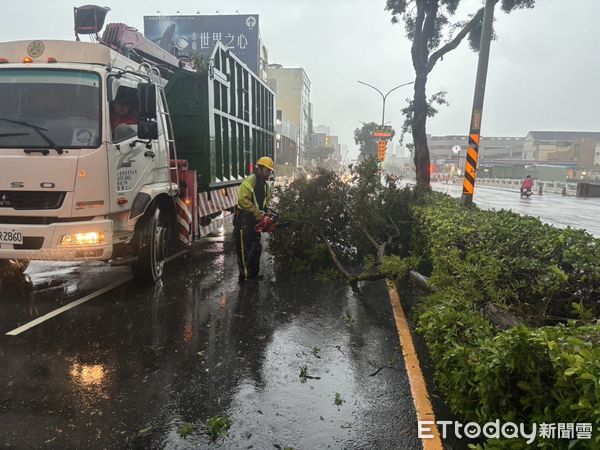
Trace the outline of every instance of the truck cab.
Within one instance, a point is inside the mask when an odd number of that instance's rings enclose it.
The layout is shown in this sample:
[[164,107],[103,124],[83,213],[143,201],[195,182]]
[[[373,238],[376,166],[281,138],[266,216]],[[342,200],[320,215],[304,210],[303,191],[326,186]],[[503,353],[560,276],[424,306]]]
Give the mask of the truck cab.
[[171,157],[165,101],[160,79],[147,65],[137,63],[105,45],[80,42],[35,40],[0,43],[0,191],[0,271],[24,271],[30,260],[99,260],[106,261],[120,257],[132,257],[134,272],[139,279],[154,281],[162,274],[170,218],[175,217],[174,203],[179,187],[171,179],[169,163]]
[[[0,43],[0,232],[0,275],[22,273],[31,260],[76,261],[96,260],[131,264],[135,280],[151,284],[160,278],[169,249],[188,245],[210,232],[224,212],[232,212],[237,202],[237,187],[253,170],[254,163],[261,156],[275,157],[275,93],[222,43],[216,42],[208,63],[193,66],[190,56],[174,55],[147,39],[134,28],[118,23],[108,24],[99,37],[108,8],[90,5],[74,8],[76,41],[37,40]],[[90,43],[79,42],[79,34],[94,35]]]

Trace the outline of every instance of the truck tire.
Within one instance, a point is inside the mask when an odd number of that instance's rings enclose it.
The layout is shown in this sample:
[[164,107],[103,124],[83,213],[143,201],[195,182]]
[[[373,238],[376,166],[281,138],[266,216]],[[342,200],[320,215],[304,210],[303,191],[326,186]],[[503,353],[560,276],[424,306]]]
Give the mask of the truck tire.
[[0,260],[0,279],[11,279],[22,275],[29,265],[30,261],[22,259],[12,259],[8,260]]
[[166,218],[157,204],[148,214],[141,219],[141,223],[138,232],[138,256],[137,260],[132,267],[132,271],[134,279],[138,284],[147,285],[153,284],[161,278],[167,254],[167,248],[168,226]]

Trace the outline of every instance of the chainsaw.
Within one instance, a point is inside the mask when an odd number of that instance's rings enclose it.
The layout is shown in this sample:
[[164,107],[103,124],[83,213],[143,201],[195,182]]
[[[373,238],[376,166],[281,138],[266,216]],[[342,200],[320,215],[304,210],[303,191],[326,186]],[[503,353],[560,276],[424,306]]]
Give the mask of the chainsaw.
[[283,228],[290,225],[287,223],[278,223],[278,213],[272,210],[268,210],[263,216],[262,220],[257,224],[255,226],[255,231],[261,233],[272,233],[278,229]]

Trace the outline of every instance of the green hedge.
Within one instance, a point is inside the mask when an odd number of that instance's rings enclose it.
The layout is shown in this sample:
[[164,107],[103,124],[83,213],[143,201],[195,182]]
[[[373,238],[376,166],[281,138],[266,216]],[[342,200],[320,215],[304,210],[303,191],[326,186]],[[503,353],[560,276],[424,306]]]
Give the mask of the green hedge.
[[[600,326],[597,321],[600,298],[600,241],[581,231],[569,229],[562,230],[543,224],[539,220],[504,211],[487,211],[462,207],[455,199],[434,192],[413,209],[413,254],[421,256],[421,270],[430,275],[437,292],[421,300],[416,311],[418,330],[423,335],[435,365],[435,379],[450,408],[460,419],[482,423],[495,420],[530,423],[593,423],[593,441],[536,440],[535,444],[542,448],[600,448]],[[481,306],[489,301],[520,317],[524,325],[500,332],[484,317]],[[527,448],[525,442],[489,440],[485,446],[489,448]]]

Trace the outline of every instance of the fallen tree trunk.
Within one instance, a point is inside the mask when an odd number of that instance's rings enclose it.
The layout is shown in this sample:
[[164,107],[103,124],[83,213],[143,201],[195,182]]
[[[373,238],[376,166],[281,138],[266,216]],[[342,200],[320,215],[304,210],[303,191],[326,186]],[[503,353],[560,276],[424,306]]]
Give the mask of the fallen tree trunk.
[[418,287],[427,292],[432,293],[436,291],[430,286],[428,278],[418,272],[414,270],[409,270],[409,277]]
[[385,274],[379,272],[354,274],[350,273],[340,262],[335,251],[325,236],[321,235],[321,237],[325,243],[334,265],[339,272],[345,277],[347,281],[351,286],[354,292],[359,292],[358,283],[360,281],[372,281],[386,278]]
[[[502,331],[519,325],[524,322],[512,314],[506,311],[501,310],[499,306],[491,302],[487,302],[482,307],[483,313],[487,320],[489,320],[497,329]],[[433,293],[437,290],[432,286],[431,286],[427,277],[414,270],[409,270],[409,277],[417,287],[429,293]]]
[[483,309],[484,315],[497,329],[503,331],[509,328],[517,326],[523,323],[523,322],[513,315],[505,311],[500,310],[497,305],[490,302],[488,302],[483,305]]

